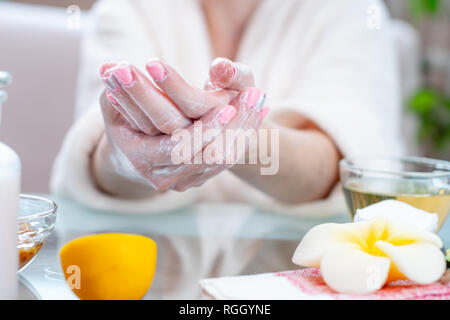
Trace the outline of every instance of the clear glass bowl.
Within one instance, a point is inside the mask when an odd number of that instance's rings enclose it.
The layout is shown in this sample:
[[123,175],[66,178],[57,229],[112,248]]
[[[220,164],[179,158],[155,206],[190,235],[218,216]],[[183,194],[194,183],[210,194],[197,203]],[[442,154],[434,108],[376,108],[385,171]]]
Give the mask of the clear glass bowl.
[[340,179],[343,185],[347,205],[352,218],[356,215],[356,210],[386,199],[394,199],[405,202],[415,207],[429,212],[438,214],[438,229],[442,226],[450,210],[450,162],[419,157],[361,157],[357,158],[347,158],[340,161]]
[[19,262],[19,272],[25,268],[36,256],[40,249],[44,246],[47,239],[54,228],[56,220],[57,205],[53,201],[37,196],[25,195],[20,195],[18,222],[18,240]]

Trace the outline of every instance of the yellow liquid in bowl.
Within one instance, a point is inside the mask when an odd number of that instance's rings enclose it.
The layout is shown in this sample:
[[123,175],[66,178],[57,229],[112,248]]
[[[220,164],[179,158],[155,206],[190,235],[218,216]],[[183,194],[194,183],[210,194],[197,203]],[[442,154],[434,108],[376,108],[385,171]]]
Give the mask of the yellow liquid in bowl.
[[389,199],[393,199],[407,203],[419,209],[432,213],[438,214],[438,231],[445,221],[450,210],[450,189],[445,187],[440,187],[434,188],[429,186],[424,182],[411,181],[405,182],[395,181],[380,179],[349,179],[344,186],[344,192],[347,205],[352,219],[354,218],[357,209],[363,208],[380,201]]

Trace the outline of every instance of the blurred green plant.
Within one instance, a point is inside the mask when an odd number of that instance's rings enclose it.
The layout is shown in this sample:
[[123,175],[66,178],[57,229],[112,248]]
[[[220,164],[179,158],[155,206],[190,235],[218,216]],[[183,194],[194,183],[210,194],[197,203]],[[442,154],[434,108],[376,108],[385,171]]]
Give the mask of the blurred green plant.
[[438,14],[442,6],[442,1],[440,0],[409,0],[409,6],[411,14],[412,17],[416,18],[420,18],[424,16],[430,16]]
[[439,151],[450,147],[450,96],[446,97],[443,93],[431,88],[422,88],[417,91],[410,100],[408,104],[409,110],[415,114],[419,120],[419,125],[418,134],[419,142],[423,143],[428,141],[432,142],[435,149]]
[[[414,93],[408,103],[408,109],[415,114],[419,122],[418,134],[419,143],[426,143],[431,142],[435,151],[443,151],[450,147],[450,93],[446,93],[441,89],[435,88],[430,85],[425,85]],[[409,6],[410,14],[413,20],[417,21],[425,19],[435,19],[441,16],[445,11],[445,0],[409,0]],[[423,72],[425,76],[429,71],[428,66],[430,62],[424,56],[423,67]]]

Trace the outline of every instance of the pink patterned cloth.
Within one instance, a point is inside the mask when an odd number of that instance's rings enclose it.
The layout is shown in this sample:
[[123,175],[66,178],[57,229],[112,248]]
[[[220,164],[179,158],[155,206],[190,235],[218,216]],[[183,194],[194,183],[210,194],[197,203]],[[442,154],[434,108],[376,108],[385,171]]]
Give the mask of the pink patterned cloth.
[[365,295],[352,295],[339,293],[330,288],[324,281],[320,274],[319,268],[310,268],[276,273],[273,275],[280,277],[284,277],[288,280],[297,288],[303,292],[310,295],[328,295],[331,299],[342,300],[354,299],[363,300],[450,300],[450,283],[445,284],[439,283],[435,283],[427,285],[421,285],[405,280],[393,282],[388,284],[382,289],[374,293]]

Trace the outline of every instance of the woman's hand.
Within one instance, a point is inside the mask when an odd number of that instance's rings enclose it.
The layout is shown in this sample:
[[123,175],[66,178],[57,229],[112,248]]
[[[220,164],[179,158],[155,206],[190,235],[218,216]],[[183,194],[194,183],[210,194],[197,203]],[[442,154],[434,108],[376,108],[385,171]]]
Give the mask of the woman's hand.
[[[210,78],[205,90],[194,88],[169,66],[155,60],[147,64],[147,69],[158,87],[136,68],[128,64],[107,64],[102,67],[101,74],[108,89],[103,93],[100,102],[105,122],[106,134],[99,146],[94,161],[94,173],[100,186],[107,191],[118,193],[121,186],[111,186],[111,174],[142,185],[149,185],[154,189],[160,191],[171,189],[182,191],[192,186],[200,185],[211,177],[232,166],[245,150],[237,150],[237,135],[230,139],[224,139],[226,129],[245,129],[258,127],[267,109],[261,109],[264,98],[263,92],[255,88],[240,89],[253,84],[253,76],[244,65],[236,65],[225,59],[218,59],[211,65]],[[177,150],[189,149],[189,155],[183,155],[184,163],[174,164],[173,160]],[[198,145],[192,140],[201,123],[203,138]],[[191,137],[177,141],[171,134],[181,135]],[[229,151],[233,151],[231,161]],[[182,146],[188,142],[190,146]],[[105,175],[105,168],[109,177]]]

